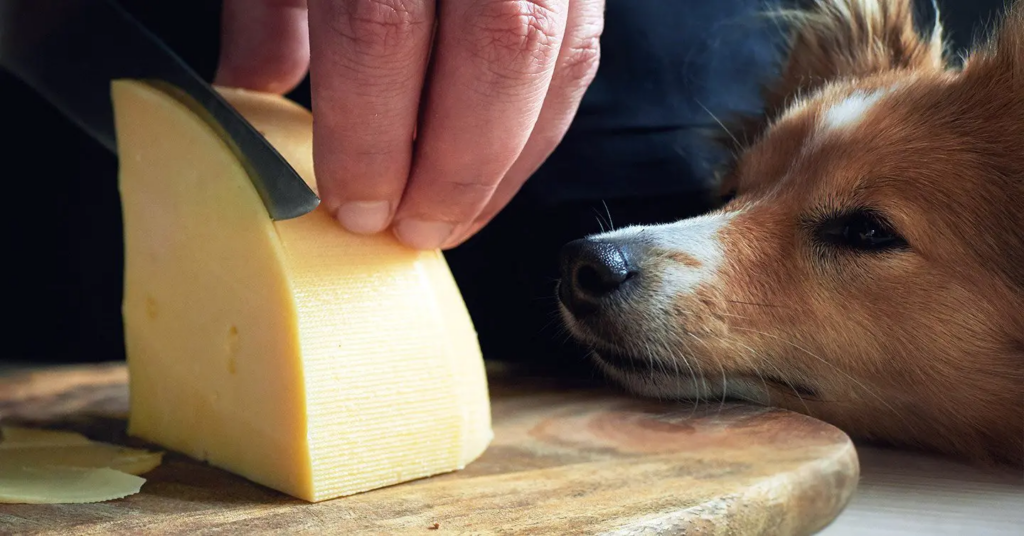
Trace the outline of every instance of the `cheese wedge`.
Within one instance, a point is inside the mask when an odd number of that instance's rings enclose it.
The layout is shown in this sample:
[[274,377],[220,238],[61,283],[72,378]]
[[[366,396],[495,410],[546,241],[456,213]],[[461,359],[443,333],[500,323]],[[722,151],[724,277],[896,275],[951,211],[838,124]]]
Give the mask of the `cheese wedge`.
[[[320,501],[460,469],[483,453],[492,438],[488,389],[477,337],[461,296],[441,252],[410,251],[387,234],[370,237],[349,234],[336,224],[323,206],[302,217],[272,222],[246,172],[227,145],[189,107],[154,86],[127,80],[114,82],[112,90],[118,145],[125,246],[124,321],[130,392],[129,433],[306,501]],[[265,136],[315,190],[312,162],[312,119],[307,110],[281,97],[223,88],[223,96]]]

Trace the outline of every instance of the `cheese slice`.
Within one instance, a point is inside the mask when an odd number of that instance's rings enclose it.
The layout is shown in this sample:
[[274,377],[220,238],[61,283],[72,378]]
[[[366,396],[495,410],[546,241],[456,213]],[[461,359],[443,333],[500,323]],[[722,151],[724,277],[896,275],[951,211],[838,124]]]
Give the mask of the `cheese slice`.
[[37,467],[51,465],[67,467],[94,468],[108,468],[134,475],[142,475],[159,466],[162,460],[162,454],[97,442],[84,445],[41,446],[18,448],[8,447],[0,450],[0,463],[6,466]]
[[11,448],[26,448],[60,446],[89,445],[93,442],[80,433],[61,430],[38,429],[20,426],[0,425],[0,449]]
[[26,466],[11,464],[0,458],[0,503],[17,504],[75,504],[100,502],[122,498],[138,493],[146,479],[109,468],[87,468],[52,465]]
[[[130,392],[129,433],[301,499],[315,502],[460,469],[483,453],[492,438],[488,389],[476,333],[447,264],[439,251],[419,252],[404,247],[388,234],[369,237],[349,234],[336,224],[323,206],[300,218],[272,222],[240,162],[209,126],[178,99],[142,81],[115,81],[112,90],[118,144],[125,247],[124,321]],[[314,189],[311,113],[282,97],[232,89],[219,90],[276,148]]]
[[134,475],[140,475],[148,472],[160,465],[163,453],[142,450],[91,440],[79,433],[60,430],[37,429],[17,426],[0,426],[3,437],[0,441],[0,464],[6,467],[35,468],[50,466],[89,468],[110,468]]
[[146,479],[137,476],[148,472],[160,465],[163,453],[155,453],[91,440],[78,433],[59,430],[37,429],[18,426],[0,426],[3,437],[0,441],[0,503],[45,504],[80,503],[101,502],[125,497],[139,492]]

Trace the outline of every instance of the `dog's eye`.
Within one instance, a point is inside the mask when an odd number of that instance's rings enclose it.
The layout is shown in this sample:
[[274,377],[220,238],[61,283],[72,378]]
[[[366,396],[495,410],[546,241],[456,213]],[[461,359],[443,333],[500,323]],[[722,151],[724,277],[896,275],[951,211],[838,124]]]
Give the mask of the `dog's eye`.
[[835,247],[860,251],[876,251],[900,249],[908,248],[908,242],[894,230],[892,225],[881,216],[869,210],[858,210],[853,212],[828,219],[821,223],[818,229],[818,236],[824,242]]

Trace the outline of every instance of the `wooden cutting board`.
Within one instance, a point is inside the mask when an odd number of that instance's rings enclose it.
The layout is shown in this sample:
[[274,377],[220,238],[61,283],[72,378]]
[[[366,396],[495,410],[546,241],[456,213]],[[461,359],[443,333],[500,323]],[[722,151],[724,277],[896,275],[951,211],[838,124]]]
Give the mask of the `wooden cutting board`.
[[[491,368],[490,373],[495,441],[482,457],[462,471],[316,504],[307,504],[174,453],[167,453],[161,466],[147,474],[141,493],[121,500],[85,505],[0,505],[1,534],[270,534],[562,534],[809,535],[829,524],[846,505],[855,489],[860,469],[855,449],[848,437],[834,427],[799,414],[738,404],[662,404],[634,399],[596,386],[558,383]],[[4,421],[78,431],[94,439],[136,446],[148,446],[124,435],[127,406],[127,370],[117,364],[18,372],[0,379],[0,414]]]

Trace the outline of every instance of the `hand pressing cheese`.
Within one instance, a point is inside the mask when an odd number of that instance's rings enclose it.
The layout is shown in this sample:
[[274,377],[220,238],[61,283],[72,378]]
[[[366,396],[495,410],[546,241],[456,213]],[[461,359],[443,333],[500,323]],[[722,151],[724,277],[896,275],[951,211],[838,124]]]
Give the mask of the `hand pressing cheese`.
[[[227,145],[189,108],[157,88],[138,81],[116,81],[112,90],[118,143],[125,244],[124,322],[130,382],[130,433],[307,501],[319,501],[459,469],[479,456],[492,439],[487,385],[475,330],[441,252],[418,252],[404,247],[387,233],[367,238],[342,231],[323,206],[300,218],[272,222],[244,169]],[[315,188],[311,149],[312,118],[305,109],[280,97],[225,89],[221,92]]]

